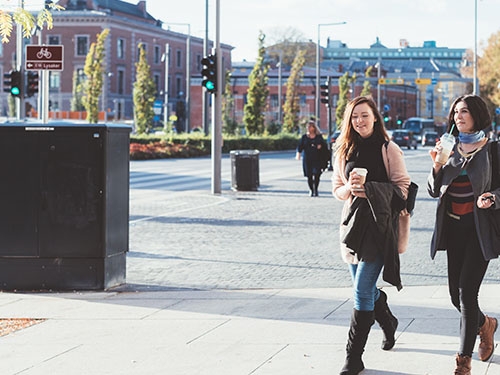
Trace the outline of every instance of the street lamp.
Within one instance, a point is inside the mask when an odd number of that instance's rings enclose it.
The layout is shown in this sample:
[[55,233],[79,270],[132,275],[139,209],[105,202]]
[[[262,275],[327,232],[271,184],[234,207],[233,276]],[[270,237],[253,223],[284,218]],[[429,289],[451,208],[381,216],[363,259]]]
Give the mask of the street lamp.
[[185,98],[186,106],[186,132],[189,132],[190,128],[190,97],[191,75],[191,28],[189,23],[167,23],[167,25],[174,25],[187,26],[188,30],[186,41],[186,91],[185,89],[186,94]]
[[474,28],[474,47],[473,66],[473,94],[476,95],[477,93],[477,0],[475,0],[475,8],[474,15],[475,13]]
[[319,126],[320,108],[320,50],[320,30],[322,26],[332,26],[346,24],[345,20],[344,22],[317,24],[317,34],[316,57],[316,86],[315,103],[315,107],[316,125]]
[[165,72],[164,89],[164,118],[163,125],[165,130],[167,129],[168,119],[168,104],[169,76],[169,43],[165,43],[165,53],[163,54],[161,59],[164,63],[165,69],[164,67]]

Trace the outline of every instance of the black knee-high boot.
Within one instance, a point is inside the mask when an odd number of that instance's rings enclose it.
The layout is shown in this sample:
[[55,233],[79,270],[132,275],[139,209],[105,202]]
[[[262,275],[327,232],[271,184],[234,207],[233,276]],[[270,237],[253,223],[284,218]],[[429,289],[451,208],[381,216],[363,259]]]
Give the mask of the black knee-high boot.
[[357,375],[365,368],[361,357],[362,357],[371,327],[374,322],[374,311],[361,311],[354,309],[352,314],[346,349],[346,358],[344,366],[339,375]]
[[389,350],[393,348],[395,344],[395,334],[398,324],[398,320],[392,313],[387,303],[387,297],[386,293],[380,290],[380,295],[379,299],[375,303],[375,307],[374,311],[375,315],[375,319],[379,324],[384,334],[384,339],[381,346],[383,350]]

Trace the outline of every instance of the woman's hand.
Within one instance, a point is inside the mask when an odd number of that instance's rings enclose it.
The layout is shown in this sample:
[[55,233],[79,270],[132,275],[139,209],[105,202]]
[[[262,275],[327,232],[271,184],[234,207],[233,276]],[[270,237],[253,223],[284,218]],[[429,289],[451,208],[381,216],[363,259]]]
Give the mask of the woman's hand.
[[355,196],[359,197],[366,198],[366,195],[364,190],[363,177],[358,175],[355,171],[351,171],[349,175],[349,182],[351,193]]
[[478,197],[477,204],[478,208],[483,209],[487,209],[495,205],[495,197],[492,193],[488,192],[487,192],[485,193],[484,193]]

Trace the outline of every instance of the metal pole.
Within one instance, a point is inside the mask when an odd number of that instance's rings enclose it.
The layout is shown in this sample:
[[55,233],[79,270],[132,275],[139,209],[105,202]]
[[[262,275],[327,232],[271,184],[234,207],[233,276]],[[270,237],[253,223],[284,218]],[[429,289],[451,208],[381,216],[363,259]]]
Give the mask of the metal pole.
[[320,114],[320,30],[321,24],[317,24],[317,33],[316,56],[316,79],[315,102],[315,108],[316,126],[318,126],[319,128],[320,122],[320,118],[319,120]]
[[213,169],[212,174],[212,194],[221,194],[221,165],[222,143],[222,137],[221,122],[222,116],[221,105],[224,79],[223,78],[222,55],[220,45],[220,0],[216,0],[216,28],[215,49],[217,65],[217,89],[214,95],[214,99],[212,123],[212,165]]
[[[209,110],[210,94],[205,89],[202,95],[202,117],[204,134],[207,135],[209,134]],[[208,37],[209,23],[209,9],[208,0],[205,0],[205,33],[203,47],[204,51],[204,55],[207,56],[209,52],[209,41]]]
[[477,0],[475,0],[475,8],[474,13],[475,17],[474,22],[474,47],[473,66],[473,94],[477,96]]
[[281,126],[282,122],[282,51],[280,51],[279,56],[278,78],[278,107],[279,105],[278,114],[278,121]]
[[190,24],[187,24],[188,28],[188,34],[186,42],[186,112],[186,132],[189,133],[190,129],[190,102],[191,80],[191,31]]
[[344,22],[331,23],[317,24],[317,34],[316,57],[316,79],[315,102],[316,106],[315,110],[316,124],[319,128],[320,114],[320,26],[332,26],[346,24],[345,20]]
[[169,43],[165,43],[165,48],[164,59],[165,59],[164,63],[165,69],[164,67],[165,72],[164,89],[164,129],[167,130],[168,118],[168,103],[169,97],[168,99],[169,93],[168,94],[169,88]]
[[380,105],[380,87],[381,69],[381,57],[379,52],[377,67],[377,108],[380,113],[381,106]]

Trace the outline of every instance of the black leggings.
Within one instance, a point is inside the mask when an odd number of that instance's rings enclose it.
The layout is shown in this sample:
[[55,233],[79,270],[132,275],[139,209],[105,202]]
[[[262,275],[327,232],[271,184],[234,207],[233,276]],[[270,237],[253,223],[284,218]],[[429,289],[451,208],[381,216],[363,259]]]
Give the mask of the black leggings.
[[448,277],[449,291],[452,303],[461,314],[460,331],[460,350],[459,354],[472,356],[478,330],[485,322],[485,317],[479,308],[478,299],[479,290],[488,266],[489,262],[485,260],[479,244],[474,224],[464,226],[459,223],[461,222],[448,217],[448,233],[449,233],[447,254],[448,264]]
[[307,178],[308,180],[308,185],[311,191],[316,192],[317,192],[320,180],[321,172],[321,170],[317,168],[311,168],[308,172]]

